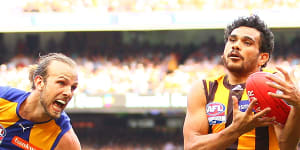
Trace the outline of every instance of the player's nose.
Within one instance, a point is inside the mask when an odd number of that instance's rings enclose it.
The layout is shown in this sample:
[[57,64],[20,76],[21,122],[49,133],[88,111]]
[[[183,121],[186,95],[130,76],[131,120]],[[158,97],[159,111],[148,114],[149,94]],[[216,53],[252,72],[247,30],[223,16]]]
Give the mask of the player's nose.
[[72,97],[73,93],[72,89],[70,88],[72,87],[67,87],[64,89],[63,96],[68,98],[71,97]]
[[236,50],[240,51],[240,46],[241,42],[239,40],[235,42],[232,44],[232,50]]

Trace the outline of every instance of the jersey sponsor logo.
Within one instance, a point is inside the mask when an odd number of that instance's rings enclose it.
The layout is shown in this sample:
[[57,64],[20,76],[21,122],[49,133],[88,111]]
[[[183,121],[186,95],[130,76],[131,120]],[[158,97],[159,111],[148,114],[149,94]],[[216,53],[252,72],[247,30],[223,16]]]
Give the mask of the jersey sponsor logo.
[[208,121],[210,125],[222,123],[226,121],[225,111],[226,109],[225,105],[221,103],[215,102],[214,103],[210,103],[206,105],[206,111],[208,119]]
[[244,90],[241,85],[238,85],[236,86],[231,90],[236,91],[243,91]]
[[0,123],[0,145],[2,143],[3,139],[6,135],[6,130]]
[[25,140],[17,136],[14,136],[11,142],[18,147],[25,150],[43,150],[37,147]]
[[225,108],[224,104],[215,102],[216,103],[211,103],[207,104],[206,109],[207,114],[211,116],[216,116],[220,114],[225,112]]
[[250,104],[249,100],[241,100],[238,105],[239,105],[239,110],[243,112],[245,112],[249,106],[249,102]]

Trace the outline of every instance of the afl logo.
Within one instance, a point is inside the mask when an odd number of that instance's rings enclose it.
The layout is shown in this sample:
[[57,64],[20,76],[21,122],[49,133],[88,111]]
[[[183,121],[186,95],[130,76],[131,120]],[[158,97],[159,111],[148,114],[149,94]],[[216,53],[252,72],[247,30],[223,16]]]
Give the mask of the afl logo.
[[218,102],[214,103],[210,103],[206,105],[206,109],[207,115],[212,116],[217,116],[221,114],[223,115],[225,111],[225,107],[224,104],[220,103],[216,103]]
[[6,130],[0,123],[0,144],[1,144],[3,139],[6,135]]

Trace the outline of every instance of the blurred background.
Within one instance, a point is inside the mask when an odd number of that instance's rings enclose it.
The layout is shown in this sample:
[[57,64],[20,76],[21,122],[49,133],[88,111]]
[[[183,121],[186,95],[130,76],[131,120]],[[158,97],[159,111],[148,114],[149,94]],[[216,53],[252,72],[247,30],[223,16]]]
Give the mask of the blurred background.
[[84,150],[183,150],[182,130],[185,114],[187,99],[187,94],[194,81],[204,78],[219,75],[225,71],[220,61],[224,46],[223,34],[225,26],[238,17],[257,13],[272,29],[275,35],[275,50],[267,67],[272,68],[276,65],[284,66],[288,70],[299,68],[300,40],[300,17],[296,17],[300,12],[300,0],[255,0],[251,1],[243,0],[21,0],[0,1],[0,14],[1,18],[0,31],[0,85],[8,85],[30,91],[27,66],[36,63],[38,56],[51,52],[61,52],[71,57],[77,62],[80,69],[79,76],[79,86],[72,101],[69,103],[66,111],[70,115],[73,126],[80,140]]

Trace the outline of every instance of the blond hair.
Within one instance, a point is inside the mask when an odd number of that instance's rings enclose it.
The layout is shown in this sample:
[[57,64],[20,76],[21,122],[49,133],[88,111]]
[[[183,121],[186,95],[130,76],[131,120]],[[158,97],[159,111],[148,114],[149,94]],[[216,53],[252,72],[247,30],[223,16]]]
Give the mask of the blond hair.
[[77,66],[76,65],[75,61],[73,60],[69,57],[61,53],[49,53],[49,54],[41,56],[40,55],[39,63],[34,65],[31,65],[29,68],[29,79],[32,84],[31,88],[34,89],[35,89],[34,79],[36,76],[40,76],[43,77],[45,83],[48,76],[48,68],[49,64],[53,61],[59,61],[67,64],[73,67]]

